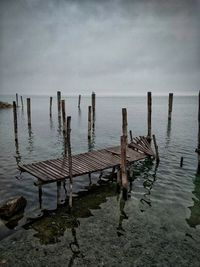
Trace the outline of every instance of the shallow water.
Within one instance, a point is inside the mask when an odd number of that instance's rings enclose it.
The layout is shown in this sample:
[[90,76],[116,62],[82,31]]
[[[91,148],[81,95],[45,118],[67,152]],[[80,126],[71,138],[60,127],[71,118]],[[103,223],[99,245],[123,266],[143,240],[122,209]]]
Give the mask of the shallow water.
[[[153,111],[152,115],[153,129],[157,139],[161,161],[157,169],[154,164],[147,163],[143,164],[138,163],[133,166],[133,182],[127,206],[130,221],[134,216],[135,209],[142,214],[148,214],[149,223],[154,224],[155,216],[163,216],[163,211],[170,221],[170,228],[174,226],[176,230],[194,228],[199,232],[200,218],[200,178],[196,175],[197,157],[194,151],[197,145],[197,97],[181,97],[175,96],[171,123],[169,123],[167,117],[168,101],[167,97],[153,97]],[[30,162],[59,157],[63,154],[63,143],[62,132],[58,122],[56,100],[55,96],[53,100],[53,115],[51,120],[49,116],[49,97],[35,97],[31,97],[32,125],[31,132],[27,126],[26,104],[24,108],[18,107],[19,143],[19,154],[16,153],[13,130],[13,116],[12,109],[0,110],[0,203],[16,195],[23,195],[27,200],[27,205],[24,215],[18,222],[19,226],[12,230],[5,226],[3,220],[0,224],[0,239],[14,232],[27,222],[27,218],[37,216],[40,212],[37,187],[32,184],[37,179],[24,172],[21,177],[17,168],[16,160],[20,157],[22,162]],[[128,114],[128,128],[132,131],[134,136],[145,135],[147,131],[146,122],[146,97],[97,97],[95,130],[92,147],[97,149],[119,144],[121,129],[121,108],[126,106]],[[87,138],[87,109],[90,102],[90,97],[83,97],[81,103],[81,111],[77,110],[77,97],[63,97],[66,101],[66,113],[72,117],[72,153],[78,153],[86,151],[90,148]],[[43,196],[42,209],[53,210],[60,216],[59,211],[55,211],[57,206],[56,199],[56,184],[51,184],[43,186]],[[111,189],[107,196],[97,197],[98,206],[92,207],[86,199],[85,206],[93,215],[93,209],[100,208],[104,201],[104,210],[109,209],[109,203],[113,198]],[[89,182],[87,176],[74,178],[74,192],[84,191]],[[13,102],[14,97],[2,96],[1,101]],[[181,155],[185,158],[183,168],[179,167]],[[98,174],[92,174],[93,184],[98,181]],[[39,238],[41,243],[45,243],[41,236],[36,234],[34,238]],[[82,218],[81,212],[77,212],[75,218]],[[110,213],[114,216],[115,209],[110,208]],[[79,201],[84,203],[84,198],[80,197]],[[39,232],[38,227],[32,228]],[[92,214],[85,212],[89,217]],[[94,216],[93,220],[98,219]],[[121,224],[123,224],[123,215]]]

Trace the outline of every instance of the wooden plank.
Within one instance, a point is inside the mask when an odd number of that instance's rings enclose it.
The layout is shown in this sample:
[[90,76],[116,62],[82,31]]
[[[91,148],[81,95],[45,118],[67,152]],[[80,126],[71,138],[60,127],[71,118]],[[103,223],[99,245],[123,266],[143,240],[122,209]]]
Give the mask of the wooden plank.
[[53,174],[47,169],[46,169],[43,167],[39,165],[39,163],[36,164],[38,165],[32,164],[31,163],[31,168],[32,168],[38,171],[39,173],[40,171],[43,175],[47,174],[49,178],[50,179],[51,179],[55,180],[57,176]]

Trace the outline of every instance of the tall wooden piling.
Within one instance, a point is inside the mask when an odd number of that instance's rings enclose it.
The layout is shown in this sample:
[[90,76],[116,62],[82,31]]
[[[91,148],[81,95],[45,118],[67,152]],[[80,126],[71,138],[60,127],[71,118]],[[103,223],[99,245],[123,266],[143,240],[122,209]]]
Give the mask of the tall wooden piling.
[[67,129],[66,120],[65,105],[65,100],[63,100],[61,101],[62,107],[62,114],[63,128],[63,132],[64,148],[64,154],[66,157],[67,153]]
[[58,114],[59,119],[61,116],[61,92],[59,91],[57,91],[57,100]]
[[18,98],[18,94],[16,92],[16,107],[19,107]]
[[152,96],[151,92],[148,92],[147,95],[147,107],[148,113],[147,120],[148,128],[148,132],[147,136],[149,141],[151,141],[151,137],[152,125],[152,117],[151,119],[152,113]]
[[20,99],[21,97],[21,102],[22,110],[24,108],[23,101],[23,97],[21,95]]
[[198,145],[196,151],[198,155],[198,163],[197,174],[200,174],[200,92],[199,90],[198,103]]
[[156,162],[158,165],[160,161],[158,149],[158,145],[157,144],[155,135],[151,136],[153,137],[153,139],[155,150],[156,158]]
[[127,167],[126,150],[127,142],[127,138],[124,134],[122,137],[121,135],[121,175],[122,183],[123,197],[126,201],[127,198],[128,188],[128,182],[127,171]]
[[15,143],[18,139],[18,133],[17,118],[17,114],[16,103],[17,102],[13,101],[13,111],[14,125],[14,129]]
[[50,117],[52,117],[52,103],[53,97],[50,97],[50,101],[49,112]]
[[92,121],[92,117],[91,106],[88,106],[88,139],[91,140],[91,129],[92,129],[91,125]]
[[95,92],[92,92],[92,106],[93,120],[95,116],[96,104],[96,96]]
[[28,125],[30,128],[31,124],[31,99],[29,98],[27,98],[27,111]]
[[71,116],[68,116],[67,119],[67,144],[68,160],[69,172],[70,188],[69,203],[69,207],[72,208],[72,188],[73,184],[72,167],[72,162],[71,145]]
[[78,102],[78,107],[80,110],[81,99],[81,95],[79,95]]
[[124,137],[125,135],[126,139],[126,143],[128,143],[127,138],[128,132],[127,127],[128,129],[127,116],[127,109],[126,108],[122,108],[122,133]]
[[169,93],[169,97],[168,108],[168,120],[171,120],[172,109],[173,105],[173,93]]

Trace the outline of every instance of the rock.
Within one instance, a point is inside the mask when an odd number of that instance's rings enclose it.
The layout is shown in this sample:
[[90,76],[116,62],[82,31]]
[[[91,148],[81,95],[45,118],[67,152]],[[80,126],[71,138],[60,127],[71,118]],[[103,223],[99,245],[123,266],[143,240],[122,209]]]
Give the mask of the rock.
[[14,106],[10,104],[5,102],[0,101],[0,108],[3,108],[1,109],[6,108],[11,108]]
[[4,219],[8,219],[15,215],[17,213],[23,210],[26,206],[27,202],[25,198],[21,196],[20,197],[16,197],[10,200],[9,200],[4,204],[0,207],[0,217]]

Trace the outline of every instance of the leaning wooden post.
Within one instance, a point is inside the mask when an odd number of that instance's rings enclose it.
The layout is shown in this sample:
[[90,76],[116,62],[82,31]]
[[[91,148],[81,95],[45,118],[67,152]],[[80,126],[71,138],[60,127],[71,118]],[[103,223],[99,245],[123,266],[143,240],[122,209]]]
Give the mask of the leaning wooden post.
[[127,137],[123,135],[122,137],[121,135],[121,175],[122,183],[123,197],[126,201],[127,197],[128,189],[128,185],[127,168],[126,164],[127,162],[126,157],[126,153]]
[[173,93],[169,93],[169,97],[168,108],[168,120],[171,120],[172,109],[173,105]]
[[200,174],[200,92],[199,90],[198,103],[198,145],[196,151],[198,155],[198,163],[197,174]]
[[125,135],[126,141],[126,145],[128,142],[127,134],[128,136],[127,129],[128,124],[127,121],[127,109],[126,108],[122,108],[122,133],[124,137]]
[[21,100],[22,110],[24,108],[23,103],[23,97],[21,95]]
[[50,103],[49,112],[51,118],[52,116],[52,103],[53,97],[50,97]]
[[129,131],[130,137],[130,142],[133,142],[132,130]]
[[68,158],[69,174],[70,186],[70,190],[69,203],[69,207],[72,208],[72,188],[73,184],[72,167],[72,162],[71,145],[71,116],[68,116],[67,119],[67,142]]
[[58,112],[58,116],[60,119],[61,115],[61,92],[59,91],[57,91],[57,100]]
[[29,128],[31,125],[31,99],[29,98],[27,98],[27,110],[28,124]]
[[64,147],[64,154],[66,157],[67,153],[67,142],[66,138],[67,138],[66,134],[67,134],[66,120],[65,105],[65,100],[63,100],[61,101],[62,105],[62,113],[63,127],[63,131]]
[[151,140],[151,129],[152,131],[151,127],[152,128],[151,124],[152,120],[151,115],[152,117],[152,97],[151,92],[148,92],[147,94],[147,98],[148,114],[147,122],[148,124],[148,132],[147,137],[150,142]]
[[78,107],[80,110],[81,99],[81,95],[79,95],[78,103]]
[[17,116],[16,103],[17,102],[13,101],[13,112],[14,124],[14,128],[15,142],[17,142],[18,138],[18,133],[17,120]]
[[88,139],[91,140],[91,123],[92,119],[91,106],[88,106]]
[[158,145],[157,144],[155,135],[151,136],[153,137],[154,146],[155,148],[156,158],[156,162],[158,165],[160,161],[158,149]]
[[18,94],[16,92],[16,107],[19,107],[18,103],[19,105],[18,100]]

